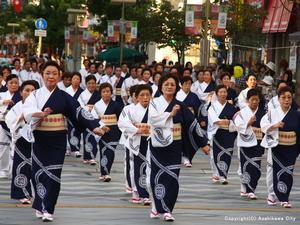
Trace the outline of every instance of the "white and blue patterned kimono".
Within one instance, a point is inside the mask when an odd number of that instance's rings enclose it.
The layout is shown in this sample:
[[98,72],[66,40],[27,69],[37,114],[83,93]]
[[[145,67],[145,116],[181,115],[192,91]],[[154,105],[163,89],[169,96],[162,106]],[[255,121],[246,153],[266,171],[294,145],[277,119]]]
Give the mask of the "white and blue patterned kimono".
[[[202,129],[200,127],[191,111],[181,102],[174,98],[170,104],[165,99],[163,95],[150,102],[148,119],[151,126],[150,153],[150,159],[151,171],[150,178],[151,190],[153,194],[153,203],[158,213],[168,213],[172,212],[177,199],[179,187],[178,178],[181,165],[181,160],[183,152],[188,156],[206,145],[207,145],[207,140]],[[176,104],[180,105],[180,109],[174,117],[170,117],[170,113]]]
[[[279,106],[277,108],[269,111],[265,114],[261,120],[261,128],[265,135],[261,143],[262,146],[266,148],[270,148],[272,152],[273,170],[273,184],[274,192],[280,202],[288,202],[293,183],[293,172],[296,160],[299,154],[300,120],[300,116],[299,112],[290,108],[285,114]],[[272,131],[268,131],[269,127],[281,121],[284,123],[283,128],[276,129]]]
[[[95,159],[98,150],[97,146],[97,142],[94,135],[89,129],[85,129],[83,132],[83,142],[84,146],[83,157],[84,160],[90,160]],[[88,110],[88,106],[92,106],[93,107],[95,103],[99,101],[101,97],[98,91],[94,91],[93,93],[90,93],[86,88],[79,96],[78,100],[81,106]]]
[[12,174],[11,191],[11,199],[21,199],[25,198],[29,199],[32,198],[31,184],[30,183],[32,170],[31,172],[31,157],[32,143],[27,142],[20,134],[20,130],[25,124],[24,117],[22,120],[23,113],[22,109],[23,105],[23,101],[19,101],[7,114],[5,119],[7,126],[10,130],[12,137],[14,155],[13,156]]
[[146,169],[149,169],[150,164],[148,158],[147,160],[148,140],[149,134],[137,134],[138,130],[138,126],[151,126],[148,124],[148,108],[149,107],[145,108],[139,103],[130,109],[127,113],[128,116],[123,116],[121,120],[119,120],[118,124],[119,128],[129,137],[125,141],[125,145],[126,149],[132,153],[133,157],[133,161],[132,166],[134,167],[131,174],[131,183],[134,183],[133,187],[133,191],[137,193],[139,198],[149,198],[149,194],[147,190]]
[[61,173],[64,161],[67,137],[67,128],[65,123],[62,129],[55,128],[50,131],[46,129],[40,129],[40,125],[35,125],[39,119],[32,117],[33,113],[40,112],[49,107],[52,111],[51,114],[43,119],[42,123],[47,121],[53,123],[60,121],[64,123],[65,119],[59,119],[52,118],[57,115],[62,115],[66,117],[77,127],[83,129],[87,128],[91,130],[99,127],[99,120],[95,120],[91,114],[80,106],[70,95],[56,87],[51,93],[45,86],[31,93],[23,105],[23,109],[25,120],[32,125],[34,130],[33,133],[35,141],[33,145],[32,158],[32,181],[35,193],[35,198],[32,207],[37,210],[53,214],[59,193],[61,180]]
[[[11,159],[10,154],[10,150],[11,136],[10,131],[5,122],[5,116],[8,111],[18,102],[22,99],[19,92],[11,93],[7,91],[5,92],[0,93],[0,176],[9,176],[10,174],[10,168],[12,160]],[[10,105],[4,105],[2,101],[10,99],[14,102]]]
[[100,161],[100,171],[102,176],[109,175],[111,170],[112,165],[115,157],[115,151],[120,139],[121,133],[117,125],[117,122],[122,109],[121,105],[117,102],[112,100],[106,105],[102,99],[96,103],[92,111],[92,115],[96,118],[101,118],[102,122],[106,126],[110,128],[109,132],[103,135],[99,141]]
[[[78,129],[77,130],[69,119],[68,122],[68,140],[72,152],[80,151],[80,147],[81,133]],[[76,101],[78,100],[79,96],[83,91],[83,89],[79,87],[75,92],[71,84],[66,90],[66,92],[72,96]]]
[[[227,102],[223,105],[218,101],[214,101],[211,105],[208,110],[208,126],[207,130],[208,138],[210,141],[212,147],[211,156],[211,160],[214,162],[213,171],[215,167],[219,174],[213,174],[227,179],[228,172],[230,167],[234,144],[236,138],[236,134],[234,125],[232,121],[233,117],[237,111],[235,107],[231,104]],[[229,126],[221,127],[215,123],[223,119],[228,119],[230,122]],[[215,171],[212,172],[215,173]]]
[[[254,113],[247,105],[240,111],[235,115],[234,122],[238,131],[237,146],[240,147],[240,159],[242,176],[241,179],[242,184],[245,187],[246,193],[254,193],[256,189],[259,179],[261,175],[261,158],[264,153],[264,148],[260,145],[263,137],[263,133],[261,132],[260,125],[261,118],[264,116],[264,111],[258,107]],[[248,126],[248,123],[251,117],[255,116],[256,120],[252,126]]]

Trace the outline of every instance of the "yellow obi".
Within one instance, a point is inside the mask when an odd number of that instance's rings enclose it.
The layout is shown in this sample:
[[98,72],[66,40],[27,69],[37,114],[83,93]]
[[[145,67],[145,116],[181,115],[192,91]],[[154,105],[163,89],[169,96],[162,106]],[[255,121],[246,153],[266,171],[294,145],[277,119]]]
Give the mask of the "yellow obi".
[[107,115],[100,115],[99,117],[103,123],[107,126],[117,125],[117,115],[115,114],[111,114]]
[[[134,125],[138,128],[143,128],[147,127],[150,132],[150,125],[146,123],[138,123]],[[147,137],[151,134],[149,133],[144,133],[142,134],[140,135],[142,136],[146,136]]]
[[229,130],[229,126],[227,125],[220,125],[219,128],[225,130]]
[[182,138],[182,127],[180,123],[175,123],[173,126],[173,140],[181,140]]
[[296,143],[297,137],[295,132],[293,131],[288,132],[280,131],[279,132],[279,145],[285,145],[289,146],[297,144]]
[[121,88],[116,88],[115,91],[115,95],[117,96],[121,96]]
[[254,127],[252,127],[252,129],[255,135],[257,140],[262,140],[263,138],[263,134],[260,128]]
[[55,131],[66,130],[65,121],[64,115],[62,114],[51,114],[44,118],[43,119],[39,127],[36,128],[36,130],[43,131]]

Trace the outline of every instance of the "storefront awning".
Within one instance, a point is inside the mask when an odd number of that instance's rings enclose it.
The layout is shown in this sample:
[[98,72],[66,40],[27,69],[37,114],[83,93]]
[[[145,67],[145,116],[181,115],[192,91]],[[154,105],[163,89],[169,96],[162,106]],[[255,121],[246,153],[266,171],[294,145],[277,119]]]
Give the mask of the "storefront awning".
[[269,33],[286,32],[289,23],[291,12],[293,8],[294,1],[286,0],[270,0],[268,6],[267,12],[267,16],[264,21],[263,24],[262,33]]

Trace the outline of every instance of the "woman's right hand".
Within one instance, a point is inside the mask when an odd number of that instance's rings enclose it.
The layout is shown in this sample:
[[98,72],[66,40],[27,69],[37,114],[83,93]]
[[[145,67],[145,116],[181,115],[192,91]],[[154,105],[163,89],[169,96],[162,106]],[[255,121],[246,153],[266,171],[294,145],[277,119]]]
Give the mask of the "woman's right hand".
[[202,146],[202,151],[207,155],[208,155],[210,151],[210,147],[211,146],[207,145],[203,147]]
[[284,124],[285,123],[281,121],[277,123],[270,127],[268,131],[272,131],[279,128],[283,128]]
[[172,117],[176,116],[177,113],[180,109],[180,105],[176,104],[177,105],[173,106],[173,108],[170,114]]

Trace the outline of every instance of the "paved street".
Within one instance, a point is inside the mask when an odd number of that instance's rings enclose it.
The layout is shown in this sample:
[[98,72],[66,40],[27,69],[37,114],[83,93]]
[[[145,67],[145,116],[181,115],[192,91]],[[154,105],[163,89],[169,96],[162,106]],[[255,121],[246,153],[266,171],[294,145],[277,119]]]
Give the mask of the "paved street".
[[[236,174],[237,166],[237,160],[235,155],[234,157],[229,176],[229,184],[225,186],[211,183],[210,178],[211,177],[208,157],[201,154],[198,154],[191,169],[182,168],[180,178],[180,191],[178,201],[175,208],[174,215],[176,220],[174,224],[270,224],[299,224],[300,218],[300,162],[298,161],[295,169],[294,186],[290,198],[293,208],[291,209],[284,209],[279,206],[272,207],[266,206],[265,167],[265,157],[263,164],[263,175],[257,191],[258,200],[254,201],[243,199],[239,196],[239,179]],[[149,217],[149,208],[141,205],[134,205],[129,202],[130,195],[125,193],[123,173],[123,152],[118,149],[116,160],[112,170],[112,183],[104,183],[97,180],[98,174],[98,168],[94,166],[83,165],[80,160],[73,157],[67,157],[63,170],[61,191],[55,213],[55,221],[51,224],[82,224],[86,225],[93,224],[161,224],[163,220],[151,220]],[[22,206],[16,200],[11,200],[9,196],[10,190],[10,181],[1,179],[0,182],[0,224],[6,225],[25,224],[31,225],[43,223],[33,216],[33,211],[30,206]]]

